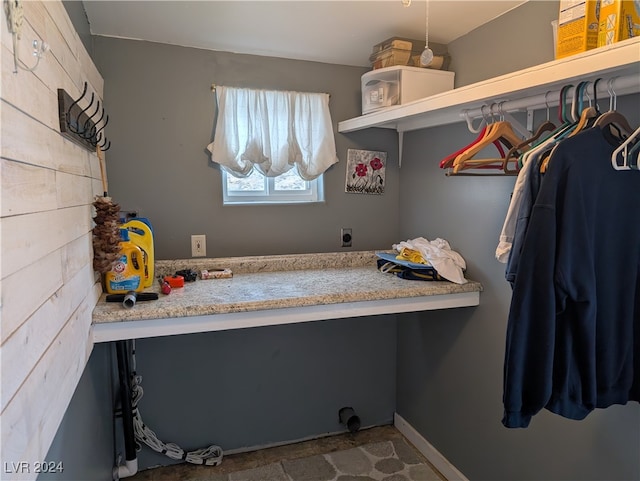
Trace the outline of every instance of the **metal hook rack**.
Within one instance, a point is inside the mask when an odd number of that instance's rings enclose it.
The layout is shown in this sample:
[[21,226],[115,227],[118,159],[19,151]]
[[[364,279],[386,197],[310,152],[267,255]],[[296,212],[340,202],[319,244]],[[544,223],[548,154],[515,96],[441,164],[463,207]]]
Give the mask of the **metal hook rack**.
[[[95,99],[97,96],[92,91],[88,105],[84,109],[79,106],[80,101],[87,96],[88,86],[87,82],[84,82],[83,90],[81,94],[77,99],[73,99],[64,89],[58,89],[58,108],[60,131],[65,137],[90,151],[94,152],[98,147],[103,151],[109,150],[111,143],[102,132],[108,123],[109,119],[108,115],[105,116],[105,108],[100,106],[100,101]],[[93,120],[100,112],[100,116],[97,120]]]

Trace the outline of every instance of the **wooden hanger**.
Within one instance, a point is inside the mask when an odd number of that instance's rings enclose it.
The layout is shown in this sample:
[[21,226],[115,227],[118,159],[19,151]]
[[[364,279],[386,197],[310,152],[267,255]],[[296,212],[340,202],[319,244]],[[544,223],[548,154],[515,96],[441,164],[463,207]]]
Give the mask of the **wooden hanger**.
[[[560,123],[559,127],[554,127],[546,138],[540,142],[537,142],[535,148],[540,145],[544,144],[548,146],[550,141],[552,144],[557,142],[561,138],[567,135],[573,125],[573,120],[567,115],[567,107],[566,96],[572,85],[569,84],[562,87],[560,91],[558,103],[558,119]],[[544,133],[547,128],[551,128],[549,109],[549,105],[545,94],[545,104],[547,108],[547,121],[550,124],[544,124],[539,127],[539,132],[540,134]],[[528,158],[528,153],[525,155],[520,155],[517,159],[517,169],[523,169],[525,159]],[[507,172],[514,172],[509,169],[505,166]]]
[[[466,121],[469,131],[475,133],[479,134],[475,140],[466,146],[441,160],[439,164],[441,168],[450,168],[452,167],[456,157],[482,140],[489,133],[491,128],[493,128],[493,123],[489,121],[489,117],[484,110],[487,105],[482,105],[480,109],[482,117],[482,119],[477,129],[473,125],[473,121],[468,114],[468,111],[463,111],[463,115]],[[501,157],[504,157],[505,151],[502,144],[498,139],[493,142]],[[507,148],[511,148],[511,145],[505,142]],[[490,107],[490,112],[493,117],[493,114]]]
[[617,111],[610,111],[601,115],[594,123],[594,127],[598,127],[603,128],[609,125],[615,124],[615,126],[622,128],[628,135],[632,134],[634,130],[630,125],[627,120],[622,114]]
[[[441,160],[439,164],[441,168],[449,168],[453,166],[454,161],[456,157],[474,145],[482,140],[486,134],[488,128],[487,124],[478,131],[479,133],[478,137],[472,142],[466,146],[453,153]],[[493,142],[493,143],[502,157],[505,152],[501,143],[497,140]]]
[[507,142],[512,146],[517,145],[522,142],[522,138],[515,133],[509,122],[503,121],[498,121],[491,125],[483,138],[477,143],[456,157],[453,163],[454,174],[461,170],[483,166],[490,166],[493,168],[503,169],[504,158],[496,159],[472,159],[476,154],[495,141]]
[[586,107],[582,112],[580,118],[578,122],[571,133],[566,137],[572,137],[586,128],[592,119],[600,119],[599,115],[595,107]]
[[601,115],[594,124],[594,127],[598,127],[603,128],[609,125],[615,126],[621,128],[629,135],[634,134],[634,129],[629,124],[626,118],[616,110],[617,106],[617,96],[613,88],[613,83],[616,79],[614,78],[608,80],[608,90],[610,97],[610,107],[609,111]]
[[503,172],[513,174],[518,173],[519,167],[512,170],[508,168],[509,161],[515,158],[517,166],[517,159],[514,155],[518,154],[522,149],[533,144],[539,139],[540,139],[545,132],[553,132],[556,128],[555,124],[547,119],[545,122],[539,126],[535,134],[531,137],[512,147],[504,158],[503,167]]

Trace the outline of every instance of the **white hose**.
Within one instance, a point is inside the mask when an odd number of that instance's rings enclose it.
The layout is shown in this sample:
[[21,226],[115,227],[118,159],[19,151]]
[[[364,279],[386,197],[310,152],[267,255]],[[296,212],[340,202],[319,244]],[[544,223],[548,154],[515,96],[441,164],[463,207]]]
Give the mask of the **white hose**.
[[[175,443],[166,443],[158,439],[156,433],[143,422],[142,417],[138,408],[138,404],[143,395],[142,382],[142,376],[134,375],[132,387],[132,397],[133,419],[135,436],[137,441],[145,444],[155,451],[163,454],[172,459],[185,461],[194,464],[216,466],[221,463],[223,456],[223,451],[219,446],[215,445],[193,451],[186,452]],[[135,374],[135,341],[133,341],[133,371]]]

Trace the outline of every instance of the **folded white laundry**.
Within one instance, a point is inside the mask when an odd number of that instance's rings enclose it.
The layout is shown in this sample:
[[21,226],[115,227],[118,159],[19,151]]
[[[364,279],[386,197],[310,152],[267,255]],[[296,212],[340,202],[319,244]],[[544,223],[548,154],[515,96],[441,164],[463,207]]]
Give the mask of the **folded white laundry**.
[[440,238],[430,241],[422,237],[410,239],[391,246],[400,253],[403,248],[412,249],[419,252],[425,260],[429,262],[441,276],[450,281],[460,284],[468,282],[464,277],[463,270],[466,269],[466,262],[460,254],[452,250],[449,244],[446,240]]

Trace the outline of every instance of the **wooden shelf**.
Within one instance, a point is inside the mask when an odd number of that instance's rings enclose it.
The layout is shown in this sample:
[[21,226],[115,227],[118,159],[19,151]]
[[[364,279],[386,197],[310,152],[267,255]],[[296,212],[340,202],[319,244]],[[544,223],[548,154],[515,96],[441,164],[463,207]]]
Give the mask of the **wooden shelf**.
[[[592,50],[570,57],[553,61],[459,88],[402,105],[389,108],[362,116],[339,122],[337,131],[344,133],[375,127],[392,129],[402,132],[463,121],[462,111],[480,108],[484,104],[514,100],[542,95],[553,90],[559,90],[564,85],[586,80],[594,80],[599,77],[605,78],[635,76],[636,81],[632,81],[630,86],[620,90],[616,85],[615,93],[619,95],[640,92],[640,36],[622,42]],[[526,108],[541,108],[545,105],[532,105]]]

